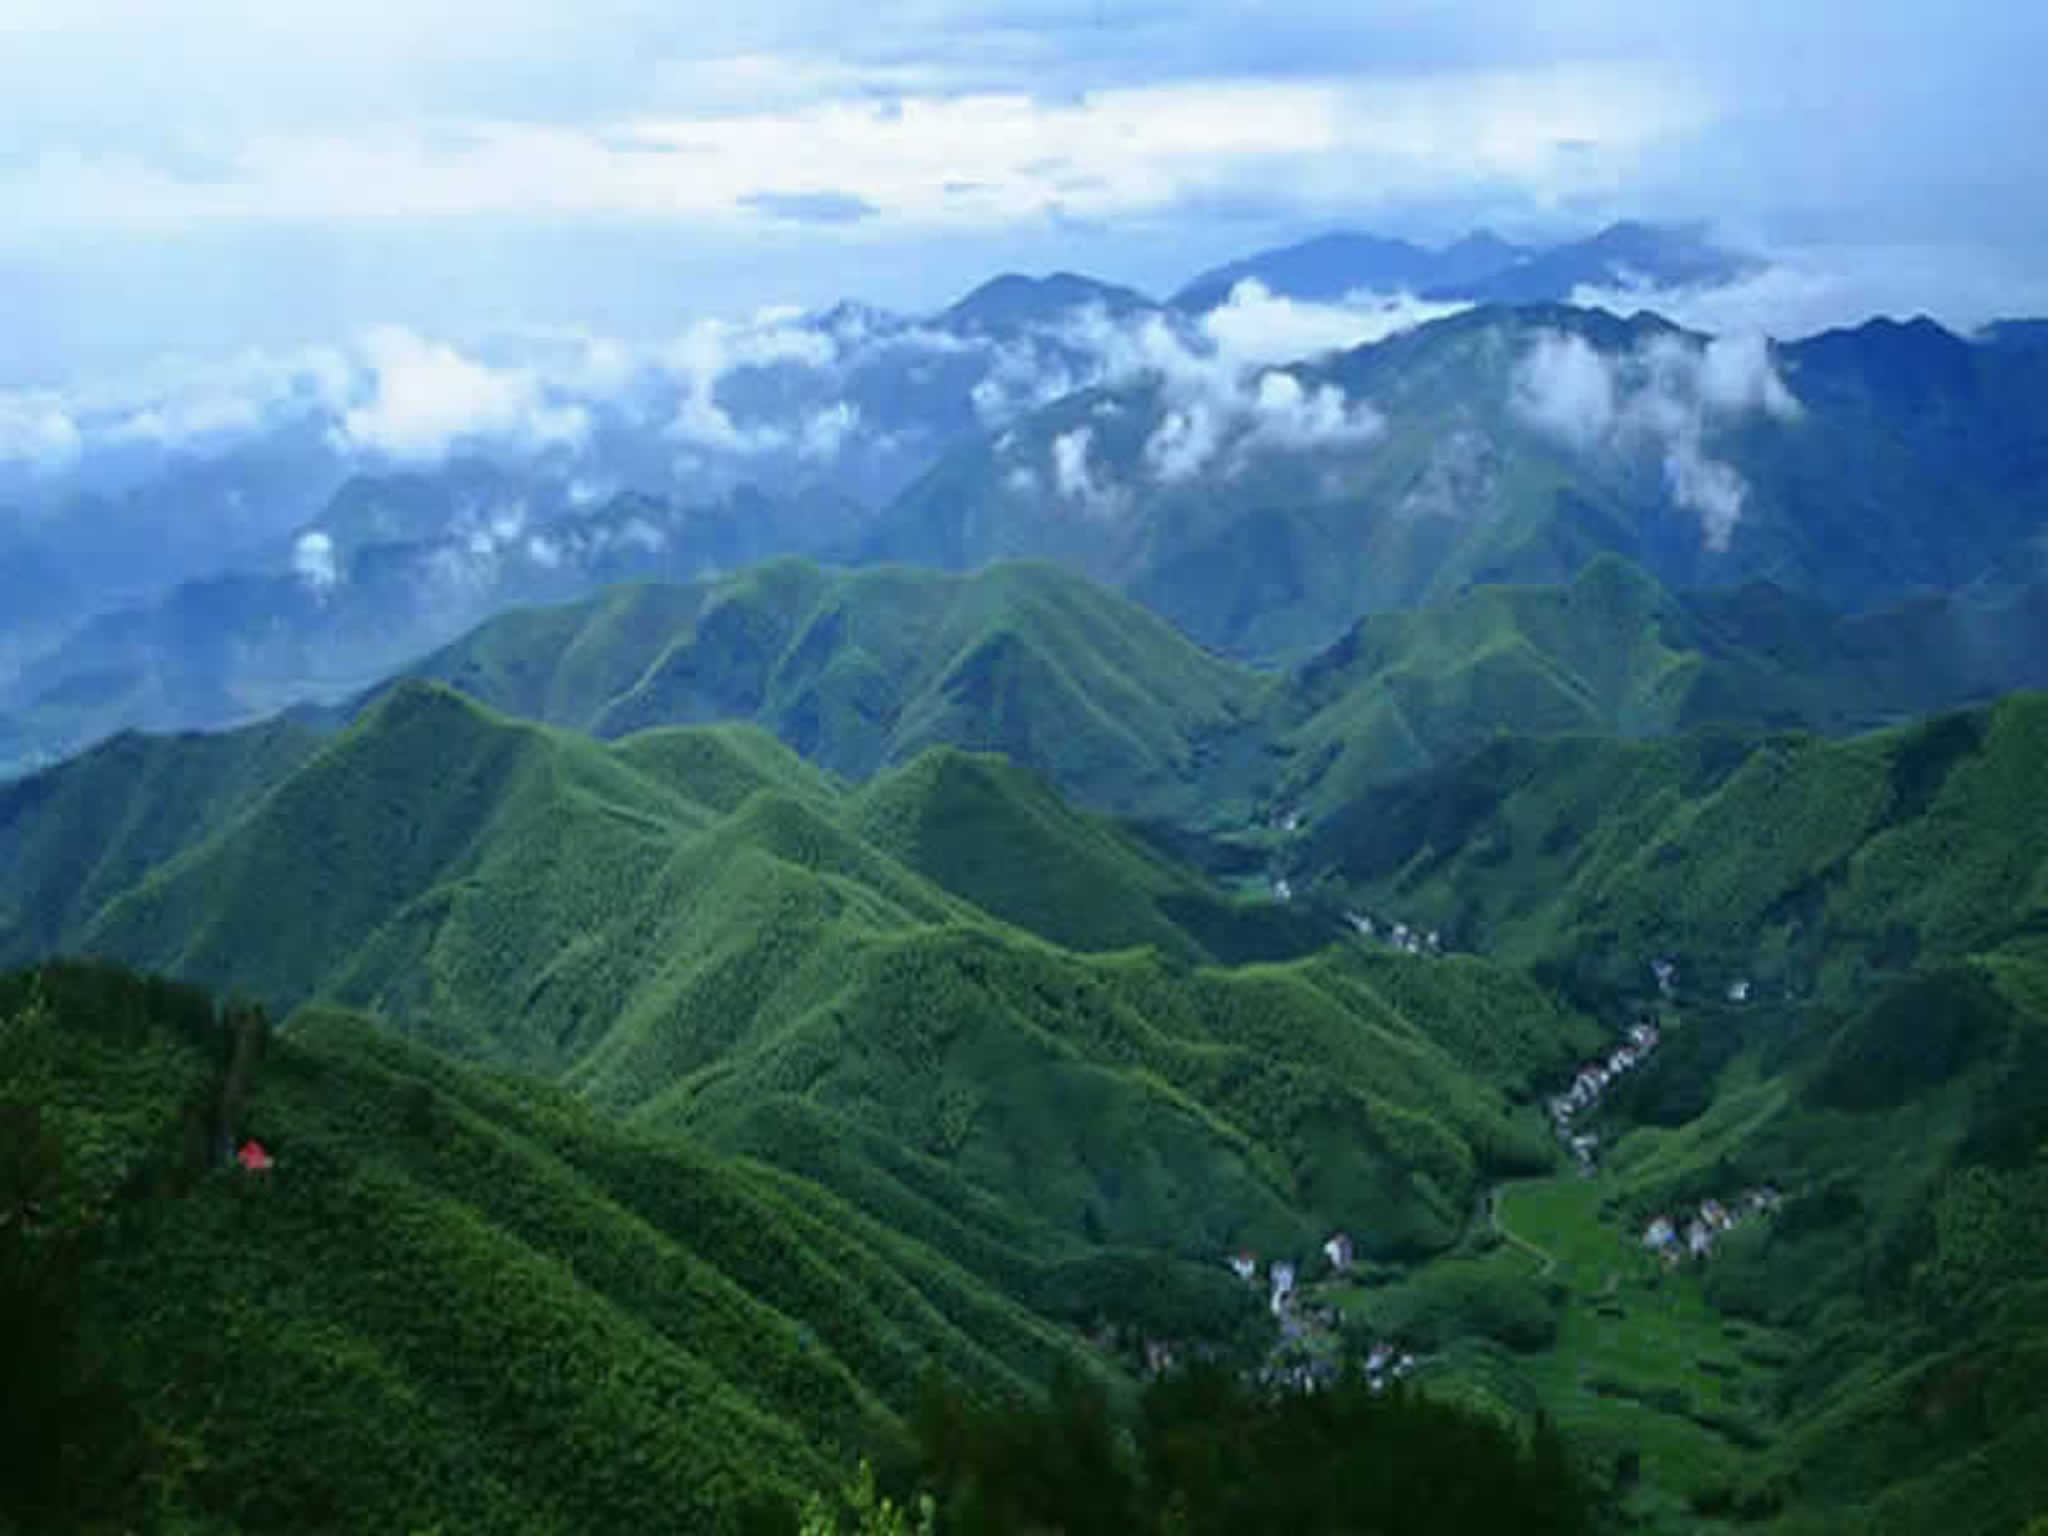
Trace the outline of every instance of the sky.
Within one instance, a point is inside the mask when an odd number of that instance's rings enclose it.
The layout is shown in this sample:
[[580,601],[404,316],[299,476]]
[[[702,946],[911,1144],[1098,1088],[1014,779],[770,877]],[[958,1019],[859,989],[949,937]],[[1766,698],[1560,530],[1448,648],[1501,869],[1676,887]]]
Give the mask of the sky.
[[1161,292],[1228,256],[1338,226],[1443,241],[1481,223],[1525,239],[1577,234],[1615,217],[1702,218],[1781,261],[1776,273],[1691,319],[1792,332],[1874,311],[1932,313],[1958,326],[2048,302],[2048,187],[2037,158],[2048,137],[2048,8],[2020,0],[1661,0],[1322,0],[1283,6],[1252,0],[895,0],[885,6],[780,0],[717,7],[648,0],[0,0],[0,386],[57,386],[158,353],[307,345],[392,324],[462,341],[550,326],[628,337],[672,334],[699,317],[855,297],[932,309],[998,270],[1076,269]]

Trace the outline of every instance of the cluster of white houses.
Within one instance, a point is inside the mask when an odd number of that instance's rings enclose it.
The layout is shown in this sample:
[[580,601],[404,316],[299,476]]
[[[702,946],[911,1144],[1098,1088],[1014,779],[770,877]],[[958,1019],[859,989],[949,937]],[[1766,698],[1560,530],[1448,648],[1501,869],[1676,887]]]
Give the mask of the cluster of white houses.
[[[1302,1305],[1296,1263],[1277,1258],[1267,1266],[1266,1277],[1270,1309],[1281,1326],[1284,1345],[1297,1343],[1317,1327],[1335,1330],[1337,1314],[1329,1309]],[[1363,1365],[1368,1384],[1375,1392],[1411,1373],[1419,1362],[1412,1353],[1386,1340],[1373,1343]],[[1311,1390],[1334,1377],[1337,1367],[1332,1359],[1311,1360],[1298,1358],[1289,1363],[1273,1363],[1262,1374],[1271,1383]],[[1351,1271],[1356,1257],[1352,1238],[1340,1231],[1326,1240],[1321,1249],[1335,1275]],[[1229,1259],[1231,1270],[1249,1285],[1259,1285],[1259,1257],[1242,1250]]]
[[1781,1202],[1781,1194],[1773,1186],[1765,1185],[1749,1189],[1728,1204],[1713,1198],[1703,1199],[1692,1214],[1676,1218],[1660,1214],[1648,1223],[1641,1238],[1644,1246],[1663,1259],[1667,1265],[1675,1265],[1685,1258],[1704,1259],[1710,1254],[1716,1239],[1750,1219],[1770,1214]]
[[[1270,1262],[1267,1274],[1270,1309],[1275,1317],[1284,1317],[1292,1306],[1297,1284],[1297,1267],[1292,1260],[1276,1259]],[[1352,1241],[1347,1234],[1340,1232],[1331,1236],[1321,1247],[1333,1271],[1340,1274],[1350,1270],[1355,1256]],[[1229,1266],[1240,1279],[1251,1285],[1258,1285],[1259,1261],[1255,1253],[1242,1249],[1228,1260]]]
[[1381,938],[1392,947],[1407,953],[1437,955],[1442,953],[1441,934],[1435,929],[1412,928],[1404,922],[1383,922],[1363,913],[1347,911],[1345,915],[1355,932],[1366,938]]
[[1566,1142],[1582,1170],[1590,1170],[1597,1139],[1591,1134],[1572,1131],[1574,1117],[1596,1106],[1613,1080],[1639,1066],[1655,1051],[1662,1037],[1656,1024],[1644,1020],[1632,1026],[1624,1037],[1605,1057],[1585,1062],[1564,1091],[1549,1101],[1550,1120],[1558,1136]]

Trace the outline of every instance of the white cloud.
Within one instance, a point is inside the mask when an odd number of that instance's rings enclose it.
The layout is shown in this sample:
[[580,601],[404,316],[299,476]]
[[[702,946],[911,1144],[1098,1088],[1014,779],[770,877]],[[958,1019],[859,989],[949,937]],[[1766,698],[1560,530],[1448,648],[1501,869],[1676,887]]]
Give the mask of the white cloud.
[[173,401],[141,409],[115,425],[108,435],[116,440],[143,440],[165,445],[177,445],[196,438],[248,434],[263,425],[263,409],[257,400],[218,393]]
[[1334,305],[1276,296],[1257,280],[1248,278],[1234,285],[1226,303],[1203,315],[1201,327],[1221,355],[1247,366],[1303,360],[1322,353],[1351,349],[1470,307],[1462,303],[1423,301],[1408,295],[1359,292]]
[[790,430],[770,424],[740,425],[716,396],[719,381],[737,368],[792,364],[821,370],[835,363],[839,351],[832,336],[797,324],[792,310],[764,310],[749,321],[736,322],[708,317],[693,323],[659,352],[658,367],[678,386],[680,396],[668,435],[691,446],[745,456],[780,451],[790,446]]
[[1770,263],[1753,275],[1721,288],[1620,293],[1586,287],[1573,292],[1573,303],[1626,315],[1646,307],[1691,329],[1714,334],[1751,334],[1789,340],[1883,316],[1904,319],[1927,313],[1961,334],[1997,318],[2048,312],[2048,275],[2037,262],[2016,261],[1985,250],[1948,245],[1797,247],[1766,250]]
[[1700,515],[1703,542],[1710,551],[1726,552],[1748,495],[1748,485],[1730,465],[1703,456],[1697,437],[1689,434],[1678,437],[1667,450],[1664,463],[1667,482],[1675,503]]
[[1144,460],[1158,481],[1170,485],[1192,478],[1210,462],[1222,447],[1223,425],[1215,408],[1207,400],[1195,399],[1181,406],[1169,407],[1145,444]]
[[332,538],[326,532],[315,529],[302,533],[294,543],[292,562],[294,572],[303,584],[316,596],[324,596],[338,584],[339,575]]
[[1769,344],[1760,333],[1717,336],[1708,341],[1700,362],[1700,389],[1704,404],[1710,409],[1734,416],[1758,410],[1780,420],[1795,420],[1801,415],[1801,407],[1778,375],[1770,357]]
[[24,462],[38,469],[57,469],[67,466],[79,456],[82,444],[81,433],[59,397],[47,392],[0,393],[0,463]]
[[[1120,323],[1096,306],[1070,318],[1058,333],[1068,346],[1095,359],[1090,383],[1122,388],[1149,381],[1156,385],[1163,415],[1144,446],[1146,468],[1162,484],[1180,483],[1200,473],[1234,444],[1230,467],[1234,473],[1250,451],[1356,448],[1376,437],[1384,423],[1368,401],[1351,401],[1332,383],[1306,389],[1292,375],[1271,370],[1271,361],[1299,356],[1286,350],[1312,336],[1324,342],[1355,333],[1353,321],[1339,329],[1333,306],[1300,306],[1286,312],[1287,323],[1275,326],[1260,323],[1281,313],[1257,284],[1247,284],[1208,319],[1223,316],[1216,328],[1194,327],[1151,313]],[[1372,322],[1354,317],[1355,329],[1369,335]]]
[[635,516],[627,520],[618,530],[614,542],[619,547],[637,548],[649,554],[658,553],[667,547],[668,537],[664,530],[643,518]]
[[1527,422],[1583,450],[1596,446],[1612,431],[1616,417],[1615,382],[1609,363],[1582,336],[1547,332],[1539,335],[1513,376],[1511,404]]
[[837,458],[859,425],[859,412],[851,402],[840,401],[813,414],[803,425],[797,444],[799,457],[815,461],[829,461]]
[[1079,505],[1085,510],[1101,515],[1113,513],[1122,504],[1123,498],[1113,485],[1097,477],[1090,460],[1094,436],[1093,427],[1081,426],[1055,436],[1050,444],[1050,458],[1055,490],[1061,498]]
[[1384,430],[1385,420],[1367,401],[1349,402],[1341,389],[1326,382],[1305,389],[1297,377],[1288,372],[1274,371],[1260,375],[1253,398],[1253,423],[1244,446],[1294,450],[1360,445],[1377,437]]
[[1703,345],[1675,334],[1660,334],[1623,356],[1604,355],[1580,336],[1539,333],[1511,377],[1509,407],[1528,424],[1581,452],[1623,454],[1647,449],[1659,455],[1668,492],[1676,505],[1698,515],[1705,548],[1724,553],[1740,520],[1750,489],[1737,470],[1707,453],[1705,440],[1716,425],[1758,413],[1789,423],[1801,415],[1801,407],[1777,373],[1767,345],[1759,336],[1715,338]]
[[515,369],[495,369],[468,359],[451,347],[423,339],[400,327],[380,327],[365,338],[364,351],[373,382],[370,400],[343,413],[339,432],[346,445],[402,460],[435,460],[464,438],[490,438],[529,448],[579,445],[588,437],[592,417],[583,405],[552,403],[532,372]]
[[563,558],[562,548],[558,542],[543,535],[536,534],[527,539],[526,548],[528,559],[534,564],[544,569],[553,570],[561,565]]

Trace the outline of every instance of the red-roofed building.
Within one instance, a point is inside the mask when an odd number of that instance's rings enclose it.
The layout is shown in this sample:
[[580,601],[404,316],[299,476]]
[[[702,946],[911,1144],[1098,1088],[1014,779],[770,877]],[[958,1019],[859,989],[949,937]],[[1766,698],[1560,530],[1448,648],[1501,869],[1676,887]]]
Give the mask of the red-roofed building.
[[274,1165],[270,1155],[261,1143],[252,1139],[244,1143],[237,1155],[237,1159],[244,1170],[253,1173],[270,1171]]

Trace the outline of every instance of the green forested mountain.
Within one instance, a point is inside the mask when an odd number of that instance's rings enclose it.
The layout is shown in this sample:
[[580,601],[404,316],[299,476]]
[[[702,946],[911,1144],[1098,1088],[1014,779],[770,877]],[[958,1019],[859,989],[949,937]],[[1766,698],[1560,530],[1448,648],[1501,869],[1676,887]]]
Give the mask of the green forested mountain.
[[1228,736],[1257,705],[1259,680],[1200,651],[1160,620],[1069,574],[1044,566],[1006,565],[963,577],[897,567],[840,572],[793,560],[775,562],[723,581],[679,588],[619,588],[584,603],[506,615],[418,665],[412,672],[449,683],[497,708],[611,737],[656,726],[743,718],[764,725],[809,759],[834,772],[862,778],[936,744],[1001,753],[1096,806],[1186,809],[1211,741]]
[[[1526,982],[1476,961],[1425,962],[1342,949],[1287,960],[1327,934],[1232,902],[994,764],[941,755],[850,796],[766,738],[729,728],[655,731],[609,746],[495,715],[441,687],[404,684],[239,814],[49,936],[13,927],[5,951],[25,957],[55,944],[235,989],[284,1009],[314,999],[376,1011],[398,1031],[469,1057],[554,1077],[615,1117],[792,1162],[858,1200],[973,1205],[992,1199],[1046,1231],[1212,1258],[1234,1241],[1301,1244],[1320,1222],[1356,1226],[1378,1252],[1422,1252],[1451,1240],[1488,1169],[1544,1166],[1552,1155],[1535,1121],[1503,1107],[1583,1044],[1585,1027]],[[1015,923],[1093,950],[1142,940],[1154,948],[1091,956],[1051,946]],[[62,843],[89,854],[98,825],[81,813]],[[1262,954],[1271,962],[1225,971],[1202,962]],[[10,884],[48,882],[27,862],[9,869]]]
[[1658,735],[1713,722],[1855,731],[2048,680],[2048,587],[1974,599],[1934,597],[1868,615],[1839,615],[1766,584],[1675,595],[1619,557],[1600,556],[1561,586],[1479,586],[1435,606],[1369,615],[1326,650],[1290,671],[1258,674],[1209,654],[1134,605],[1053,566],[999,564],[967,577],[897,568],[837,571],[791,560],[697,587],[621,587],[586,602],[495,619],[414,669],[508,712],[612,736],[658,725],[747,718],[827,769],[861,779],[937,744],[1001,753],[1083,803],[1156,821],[1225,829],[1277,805],[1327,812],[1366,787],[1409,777],[1496,733]]
[[1323,810],[1348,803],[1360,791],[1448,762],[1491,735],[1603,734],[1623,738],[1666,735],[1711,724],[1798,727],[1832,733],[1861,731],[2048,681],[2048,587],[2037,586],[1980,601],[1933,597],[1865,615],[1839,615],[1768,584],[1673,595],[1630,563],[1601,555],[1562,586],[1480,586],[1433,607],[1368,616],[1335,645],[1294,671],[1272,697],[1271,739],[1287,762],[1279,793]]
[[[223,1040],[201,1000],[76,971],[7,984],[13,1034],[6,1121],[19,1168],[82,1170],[90,1242],[31,1254],[19,1317],[85,1295],[50,1423],[102,1423],[75,1453],[149,1467],[159,1505],[219,1530],[358,1517],[509,1528],[612,1527],[665,1500],[716,1529],[835,1481],[864,1452],[975,1506],[978,1473],[908,1455],[925,1365],[980,1393],[1030,1393],[1061,1363],[1125,1390],[1098,1338],[1263,1347],[1260,1300],[1218,1262],[1234,1248],[1307,1258],[1335,1228],[1356,1240],[1356,1272],[1325,1273],[1268,1361],[1401,1344],[1430,1397],[1524,1425],[1550,1414],[1600,1494],[1646,1531],[1873,1529],[2002,1535],[2048,1502],[2032,1381],[2048,1329],[2027,1256],[2042,1218],[2040,1083],[2048,1065],[2048,829],[2038,792],[2048,709],[2039,695],[1859,735],[1823,736],[2001,687],[2029,658],[1986,614],[2032,614],[2024,586],[1844,618],[1764,584],[1676,595],[1612,556],[1558,586],[1482,586],[1427,609],[1369,616],[1305,666],[1263,675],[1214,658],[1128,603],[1044,565],[956,575],[779,564],[714,584],[635,588],[495,621],[325,729],[282,722],[218,737],[124,738],[0,791],[0,964],[77,951],[207,984],[288,1015],[241,1124],[280,1156],[270,1183],[208,1174],[204,1102]],[[1580,1064],[1647,1011],[1664,1043],[1584,1114],[1583,1178],[1541,1108]],[[1649,1218],[1768,1185],[1783,1205],[1676,1270],[1641,1249]],[[1232,894],[1162,850],[1227,832],[1269,884]],[[1351,933],[1345,912],[1440,929],[1449,954],[1410,954]],[[495,1427],[567,1423],[562,1456],[522,1461]],[[1026,1416],[972,1453],[1032,1460],[1049,1443]],[[406,1473],[367,1487],[359,1470],[404,1448]],[[349,1264],[381,1231],[402,1234],[392,1261]],[[1159,825],[1149,841],[1060,794]],[[253,1469],[281,1456],[306,1470],[268,1483]]]
[[[2041,1090],[2048,1059],[2048,816],[2038,790],[2048,751],[2048,698],[2019,694],[1991,708],[1834,743],[1794,734],[1709,733],[1656,742],[1504,740],[1405,785],[1369,793],[1315,831],[1307,854],[1353,902],[1443,925],[1465,945],[1537,967],[1589,1006],[1649,993],[1654,958],[1676,966],[1663,1012],[1668,1037],[1644,1070],[1623,1079],[1585,1126],[1606,1142],[1597,1186],[1538,1181],[1495,1218],[1546,1257],[1573,1299],[1552,1355],[1527,1366],[1528,1378],[1560,1405],[1569,1380],[1618,1406],[1559,1409],[1583,1445],[1641,1446],[1625,1415],[1695,1467],[1692,1517],[1764,1518],[1781,1531],[2012,1531],[2048,1504],[2048,1420],[2034,1385],[2048,1341],[2048,1307],[2030,1258],[2048,1216],[2048,1131]],[[1641,1285],[1614,1289],[1621,1248],[1654,1215],[1762,1185],[1783,1188],[1783,1214],[1731,1235],[1676,1298],[1650,1261]]]

